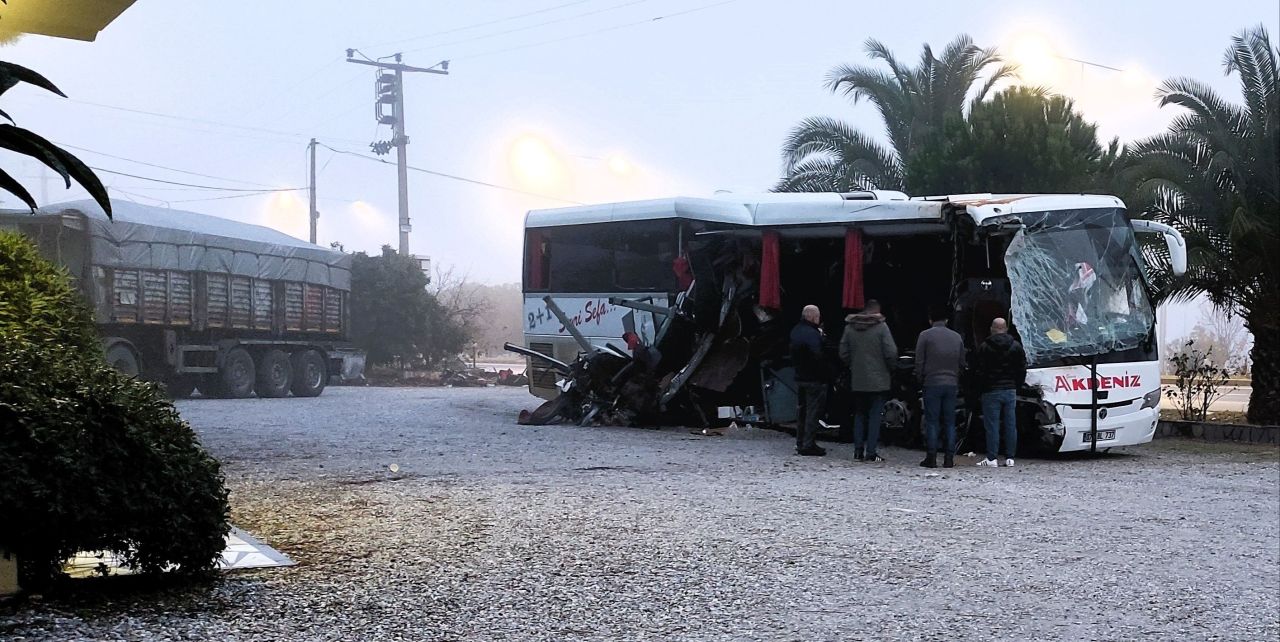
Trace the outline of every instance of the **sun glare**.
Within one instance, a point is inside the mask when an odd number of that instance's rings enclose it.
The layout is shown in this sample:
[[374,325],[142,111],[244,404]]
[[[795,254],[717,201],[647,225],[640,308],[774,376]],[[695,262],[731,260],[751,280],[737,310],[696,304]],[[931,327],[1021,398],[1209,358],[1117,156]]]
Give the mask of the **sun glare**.
[[309,232],[308,205],[295,191],[275,192],[268,200],[264,207],[261,217],[262,223],[267,226],[299,238],[306,238]]
[[1053,85],[1059,79],[1062,63],[1053,45],[1047,37],[1038,32],[1023,32],[1015,37],[1008,49],[1011,61],[1019,66],[1018,75],[1024,83],[1035,85]]
[[553,191],[563,187],[567,174],[566,165],[561,157],[544,138],[531,134],[525,134],[516,139],[511,145],[508,152],[508,163],[517,180],[525,187],[535,189]]
[[623,156],[616,154],[608,158],[607,163],[609,170],[616,175],[623,176],[631,174],[633,168],[631,163]]

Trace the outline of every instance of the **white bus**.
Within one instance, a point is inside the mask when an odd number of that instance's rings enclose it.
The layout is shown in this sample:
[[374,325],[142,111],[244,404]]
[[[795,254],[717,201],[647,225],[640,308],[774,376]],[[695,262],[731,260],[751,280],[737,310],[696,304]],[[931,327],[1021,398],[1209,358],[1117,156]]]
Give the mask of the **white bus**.
[[[742,315],[750,329],[751,356],[743,376],[749,381],[712,397],[717,406],[769,406],[769,389],[782,380],[785,345],[777,335],[795,323],[804,304],[820,305],[828,338],[840,337],[845,312],[860,307],[867,297],[880,301],[901,351],[914,347],[916,334],[928,327],[928,305],[948,302],[953,312],[951,322],[971,350],[985,338],[992,318],[1008,317],[1028,356],[1027,384],[1019,393],[1019,431],[1051,449],[1063,452],[1146,443],[1152,439],[1159,413],[1160,386],[1154,310],[1144,260],[1157,256],[1170,261],[1176,274],[1186,270],[1185,242],[1174,228],[1129,218],[1119,198],[1095,195],[968,195],[911,199],[898,192],[720,195],[710,198],[675,198],[530,211],[525,219],[525,346],[566,363],[582,350],[544,301],[549,295],[593,344],[621,346],[628,331],[651,345],[663,317],[609,302],[612,297],[672,306],[696,275],[705,278],[717,261],[737,260],[742,287],[755,288],[752,311]],[[529,363],[531,393],[549,399],[558,394],[556,370],[535,358]],[[885,413],[911,416],[918,403],[912,392],[900,391]],[[1143,252],[1134,231],[1162,235],[1166,251]],[[775,402],[773,422],[789,419],[788,410]]]

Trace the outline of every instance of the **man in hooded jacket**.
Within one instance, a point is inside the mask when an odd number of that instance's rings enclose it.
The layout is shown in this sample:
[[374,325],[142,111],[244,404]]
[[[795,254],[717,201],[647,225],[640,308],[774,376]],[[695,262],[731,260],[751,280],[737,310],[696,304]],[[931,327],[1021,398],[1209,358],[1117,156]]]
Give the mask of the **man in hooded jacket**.
[[878,462],[883,460],[878,454],[879,433],[886,394],[891,388],[891,376],[898,357],[897,346],[884,320],[879,303],[873,299],[867,301],[861,313],[848,315],[839,349],[840,359],[850,370],[850,388],[852,393],[855,458],[859,461]]

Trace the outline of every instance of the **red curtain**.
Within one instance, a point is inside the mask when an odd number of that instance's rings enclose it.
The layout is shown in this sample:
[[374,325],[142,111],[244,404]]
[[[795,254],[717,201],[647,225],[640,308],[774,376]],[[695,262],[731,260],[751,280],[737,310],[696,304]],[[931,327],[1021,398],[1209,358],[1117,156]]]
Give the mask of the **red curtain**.
[[864,305],[862,237],[860,230],[853,228],[847,228],[845,238],[843,299],[843,307],[847,309],[861,309]]
[[526,269],[527,289],[532,290],[541,290],[547,288],[546,276],[544,271],[545,253],[544,239],[541,230],[528,230],[527,233],[525,254],[527,263]]
[[779,234],[774,231],[765,231],[762,236],[761,271],[759,283],[759,305],[764,308],[781,309],[780,292],[780,278],[779,274],[780,252],[779,248],[780,242]]

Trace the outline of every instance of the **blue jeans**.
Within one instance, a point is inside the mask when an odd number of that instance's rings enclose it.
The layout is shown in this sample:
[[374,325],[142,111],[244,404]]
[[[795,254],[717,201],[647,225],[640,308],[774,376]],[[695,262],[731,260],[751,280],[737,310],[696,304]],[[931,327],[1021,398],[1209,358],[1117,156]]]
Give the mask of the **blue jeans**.
[[855,450],[865,449],[865,455],[869,458],[877,454],[882,417],[885,400],[885,394],[881,392],[864,392],[854,391],[852,395],[853,405],[853,418],[854,442]]
[[940,425],[945,435],[945,454],[954,455],[956,444],[955,412],[958,394],[958,385],[925,385],[923,389],[923,419],[925,431],[927,451],[932,454],[938,452],[938,441]]
[[[1014,458],[1016,451],[1017,430],[1015,409],[1016,405],[1016,397],[1014,389],[1001,389],[983,393],[981,402],[986,435],[986,455],[989,460],[997,459],[998,453],[1007,458]],[[1003,438],[1003,453],[1001,447],[1001,438]]]

